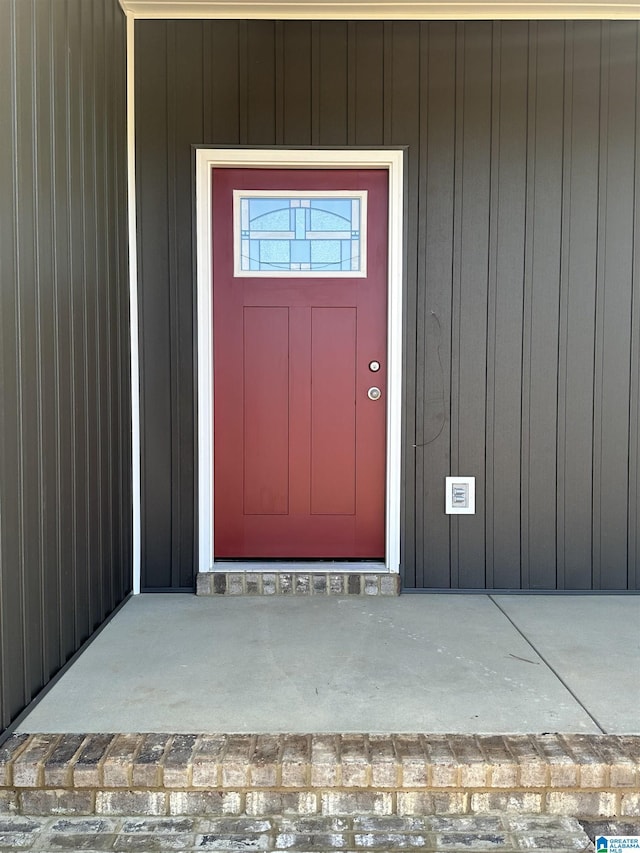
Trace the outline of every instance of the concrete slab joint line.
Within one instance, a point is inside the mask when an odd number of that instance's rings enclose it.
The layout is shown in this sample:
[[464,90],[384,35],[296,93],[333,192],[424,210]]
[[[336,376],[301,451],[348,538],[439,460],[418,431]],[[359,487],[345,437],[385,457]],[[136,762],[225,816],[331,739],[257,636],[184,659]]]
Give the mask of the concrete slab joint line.
[[401,590],[401,575],[381,572],[320,572],[311,570],[307,572],[294,571],[283,572],[239,571],[198,573],[196,579],[196,594],[200,596],[241,595],[260,596],[283,595],[308,596],[360,595],[367,596],[398,596]]
[[542,813],[597,819],[640,817],[640,736],[586,735],[527,735],[481,736],[472,735],[280,734],[186,735],[132,734],[14,734],[0,749],[0,814],[47,815],[244,815],[256,818],[281,814],[340,817],[363,814],[410,817],[427,814]]

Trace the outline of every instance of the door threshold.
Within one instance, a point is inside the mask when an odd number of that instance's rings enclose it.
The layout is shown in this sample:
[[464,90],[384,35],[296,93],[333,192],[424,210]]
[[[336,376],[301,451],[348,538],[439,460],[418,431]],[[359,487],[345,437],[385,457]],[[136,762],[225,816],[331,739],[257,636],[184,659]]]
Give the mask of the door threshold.
[[253,561],[215,560],[213,566],[213,572],[260,572],[264,573],[277,572],[335,573],[390,573],[383,561],[376,562],[372,561],[333,561],[327,560],[294,562],[296,561]]
[[196,580],[196,595],[351,595],[355,594],[374,595],[397,595],[400,591],[400,574],[390,571],[383,562],[311,561],[307,562],[223,561],[215,561],[211,571],[198,573]]

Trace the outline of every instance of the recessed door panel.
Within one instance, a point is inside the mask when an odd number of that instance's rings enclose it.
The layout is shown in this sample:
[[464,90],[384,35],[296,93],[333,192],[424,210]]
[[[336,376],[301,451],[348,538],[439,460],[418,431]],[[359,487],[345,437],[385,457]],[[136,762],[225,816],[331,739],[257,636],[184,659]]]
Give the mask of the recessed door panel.
[[311,408],[311,514],[352,515],[356,509],[356,308],[344,308],[317,307],[312,309],[311,344],[312,355],[311,374],[312,401]]
[[243,494],[244,513],[248,515],[287,515],[289,508],[289,314],[288,308],[266,307],[245,307],[243,332],[244,356],[243,388],[244,392],[244,486]]

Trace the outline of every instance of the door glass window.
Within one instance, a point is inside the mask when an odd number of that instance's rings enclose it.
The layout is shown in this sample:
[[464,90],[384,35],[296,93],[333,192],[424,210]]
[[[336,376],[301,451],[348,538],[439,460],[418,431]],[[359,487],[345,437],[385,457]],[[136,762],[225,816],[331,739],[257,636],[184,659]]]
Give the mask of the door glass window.
[[351,191],[329,193],[314,191],[290,193],[270,191],[234,191],[234,272],[235,276],[361,277],[366,275],[366,211],[367,193]]

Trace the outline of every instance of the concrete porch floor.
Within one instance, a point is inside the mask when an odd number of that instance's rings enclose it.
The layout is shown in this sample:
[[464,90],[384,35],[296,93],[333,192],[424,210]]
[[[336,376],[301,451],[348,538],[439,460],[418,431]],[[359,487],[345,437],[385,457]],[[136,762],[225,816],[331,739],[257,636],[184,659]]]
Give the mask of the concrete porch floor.
[[133,597],[22,723],[19,732],[167,732],[234,733],[325,732],[536,733],[551,732],[640,734],[640,596],[601,596],[407,595],[398,597],[212,597],[158,594]]

